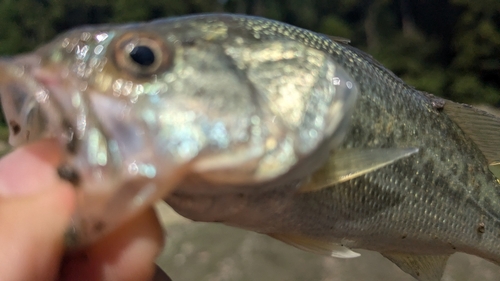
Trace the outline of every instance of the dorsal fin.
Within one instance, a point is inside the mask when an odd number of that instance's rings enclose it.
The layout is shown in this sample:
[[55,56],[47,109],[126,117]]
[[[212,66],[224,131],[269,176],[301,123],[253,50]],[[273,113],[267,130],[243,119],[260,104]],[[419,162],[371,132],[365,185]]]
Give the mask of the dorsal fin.
[[333,41],[345,44],[348,44],[352,41],[349,39],[337,36],[325,35],[327,37]]
[[440,281],[442,277],[449,255],[413,255],[393,253],[382,253],[382,255],[389,259],[405,272],[411,275],[415,278],[420,281]]
[[418,152],[418,148],[368,148],[366,149],[348,149],[336,151],[331,155],[326,163],[317,171],[310,176],[309,181],[305,183],[299,188],[298,192],[311,192],[326,188],[338,183],[344,182],[360,176],[386,166],[398,160],[409,156]]
[[358,257],[361,255],[353,251],[346,247],[339,244],[318,239],[304,236],[288,234],[268,234],[269,236],[300,249],[311,252],[316,254],[334,257],[341,258],[353,258]]
[[468,105],[457,103],[450,101],[446,101],[443,110],[473,141],[478,147],[488,161],[491,170],[497,178],[500,178],[499,170],[496,166],[500,165],[500,118],[496,116]]

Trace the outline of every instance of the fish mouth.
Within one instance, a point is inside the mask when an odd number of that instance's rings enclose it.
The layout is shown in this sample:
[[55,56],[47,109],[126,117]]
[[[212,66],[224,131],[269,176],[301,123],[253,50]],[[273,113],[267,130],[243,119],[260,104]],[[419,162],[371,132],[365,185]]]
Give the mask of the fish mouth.
[[[133,124],[134,120],[119,128],[112,126],[118,123],[128,121],[116,118],[115,124],[103,119],[101,114],[107,114],[110,120],[118,115],[116,103],[110,104],[111,100],[101,93],[83,90],[81,86],[85,83],[59,64],[47,65],[42,63],[42,57],[35,53],[9,58],[0,58],[0,101],[10,130],[9,143],[15,147],[44,138],[56,138],[61,146],[66,148],[62,167],[77,180],[72,181],[76,188],[77,206],[72,220],[72,224],[67,233],[66,242],[68,248],[79,248],[97,240],[105,234],[110,232],[131,217],[160,199],[179,182],[183,174],[182,167],[173,163],[169,172],[159,176],[152,173],[159,164],[150,161],[151,155],[139,155],[140,148],[152,146],[148,141],[143,139],[144,134],[136,133],[142,124]],[[120,144],[120,139],[126,142]]]
[[58,111],[51,102],[47,88],[39,81],[35,77],[32,72],[40,65],[41,59],[39,56],[30,54],[17,56],[13,58],[0,58],[0,99],[5,118],[10,131],[9,138],[9,143],[15,147],[44,138],[62,135],[61,126],[53,126],[60,123],[61,116]]

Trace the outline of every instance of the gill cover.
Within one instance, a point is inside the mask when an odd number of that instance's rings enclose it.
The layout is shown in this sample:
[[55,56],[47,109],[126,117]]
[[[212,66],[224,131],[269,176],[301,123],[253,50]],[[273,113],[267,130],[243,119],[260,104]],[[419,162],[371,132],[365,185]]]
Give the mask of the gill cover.
[[28,56],[34,59],[14,58],[0,62],[1,84],[0,89],[7,120],[14,120],[21,127],[11,126],[14,145],[44,137],[56,137],[67,149],[65,169],[77,187],[77,208],[69,241],[72,246],[84,245],[97,239],[170,192],[184,181],[187,175],[207,184],[196,187],[199,191],[209,185],[216,193],[220,185],[226,188],[256,187],[279,178],[298,178],[321,166],[332,148],[339,145],[349,127],[349,121],[358,93],[355,81],[329,54],[313,43],[326,39],[321,35],[269,20],[229,15],[202,15],[168,19],[149,23],[92,26],[68,31]]

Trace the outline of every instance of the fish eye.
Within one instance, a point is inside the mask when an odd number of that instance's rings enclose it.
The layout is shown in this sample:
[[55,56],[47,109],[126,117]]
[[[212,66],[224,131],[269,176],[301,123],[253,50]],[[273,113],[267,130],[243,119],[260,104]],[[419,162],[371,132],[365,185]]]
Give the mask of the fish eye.
[[148,67],[154,64],[155,60],[155,55],[151,48],[147,46],[135,46],[129,54],[131,59],[139,65],[144,67]]
[[137,78],[146,78],[165,70],[171,65],[172,50],[164,42],[161,38],[153,34],[132,32],[131,33],[127,33],[118,38],[115,44],[114,53],[115,62],[119,69],[122,69],[131,75]]

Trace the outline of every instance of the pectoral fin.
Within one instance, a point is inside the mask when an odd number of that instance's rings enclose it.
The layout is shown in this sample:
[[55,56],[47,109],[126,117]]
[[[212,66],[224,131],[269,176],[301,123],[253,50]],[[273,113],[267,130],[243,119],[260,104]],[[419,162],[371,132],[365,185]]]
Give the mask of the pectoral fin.
[[383,253],[382,255],[393,262],[401,269],[405,272],[411,275],[415,278],[420,281],[440,281],[444,271],[449,255],[414,255],[391,253]]
[[344,182],[386,166],[402,158],[404,158],[418,152],[418,148],[380,148],[376,149],[348,149],[334,152],[330,157],[325,165],[313,174],[311,176],[308,182],[299,188],[299,192],[307,192],[316,191],[333,185],[339,183]]
[[500,179],[500,118],[481,110],[475,108],[469,105],[456,103],[451,101],[446,101],[443,111],[471,138],[481,151],[490,164],[490,170],[496,177]]
[[342,258],[353,258],[358,257],[361,255],[355,252],[344,246],[334,243],[329,242],[307,237],[294,235],[280,234],[269,234],[269,236],[288,244],[298,248],[302,250],[308,251],[316,254],[335,257]]

